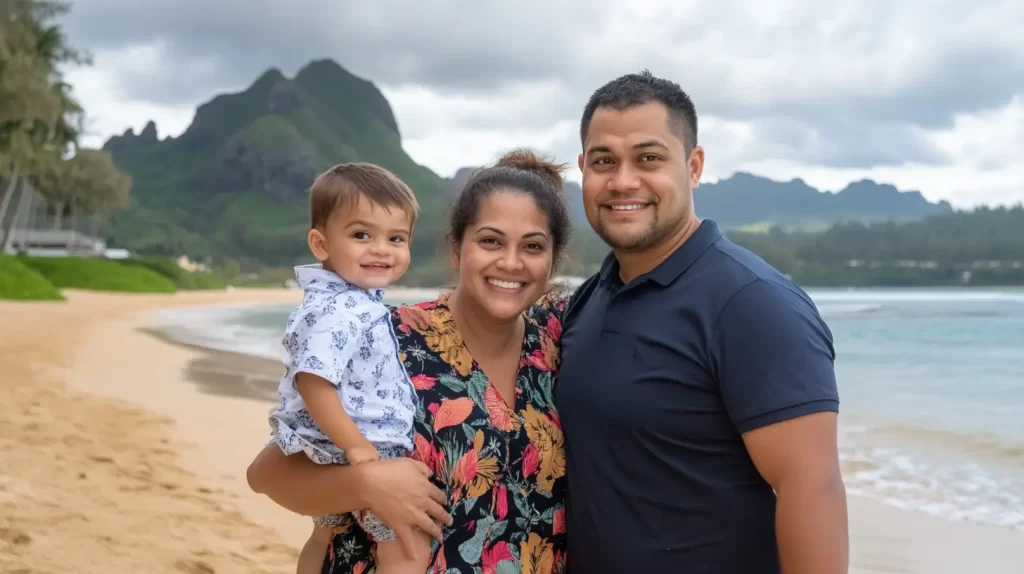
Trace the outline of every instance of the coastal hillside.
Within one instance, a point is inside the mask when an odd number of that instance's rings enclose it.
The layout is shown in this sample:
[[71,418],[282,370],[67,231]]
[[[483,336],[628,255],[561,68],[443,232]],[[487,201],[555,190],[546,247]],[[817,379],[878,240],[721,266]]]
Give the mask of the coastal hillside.
[[[173,255],[186,254],[195,259],[234,259],[249,267],[290,265],[308,256],[305,238],[308,223],[307,190],[316,174],[336,163],[355,160],[373,162],[392,170],[415,190],[424,212],[417,229],[420,237],[438,237],[444,198],[444,180],[428,169],[415,163],[402,149],[400,132],[388,101],[373,84],[352,75],[331,60],[312,61],[291,78],[272,68],[242,92],[217,96],[197,109],[193,122],[181,136],[159,140],[152,122],[137,134],[130,130],[107,141],[104,147],[110,151],[118,167],[135,177],[131,207],[113,216],[106,233],[115,244],[145,254]],[[414,241],[414,256],[421,261],[435,252],[435,245]]]

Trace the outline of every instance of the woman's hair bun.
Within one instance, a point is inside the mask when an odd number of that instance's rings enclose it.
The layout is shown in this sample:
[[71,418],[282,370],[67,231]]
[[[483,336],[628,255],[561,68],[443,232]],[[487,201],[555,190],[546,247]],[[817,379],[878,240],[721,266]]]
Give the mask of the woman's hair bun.
[[497,166],[503,166],[532,172],[539,176],[557,192],[562,192],[564,183],[562,174],[567,168],[566,164],[558,163],[551,159],[540,156],[530,150],[522,148],[510,151],[502,156],[497,162]]

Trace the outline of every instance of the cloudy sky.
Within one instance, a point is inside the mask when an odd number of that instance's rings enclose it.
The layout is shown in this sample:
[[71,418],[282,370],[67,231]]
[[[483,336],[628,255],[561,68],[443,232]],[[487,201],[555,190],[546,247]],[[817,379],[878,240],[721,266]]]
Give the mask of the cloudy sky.
[[694,97],[700,119],[700,141],[707,153],[706,182],[743,170],[778,179],[802,178],[820,189],[835,190],[866,176],[963,207],[1024,202],[1024,36],[1016,23],[1024,22],[1024,3],[1017,0],[801,0],[728,1],[648,0],[634,4],[608,0],[520,0],[516,2],[461,0],[75,0],[63,23],[72,43],[93,53],[94,65],[71,71],[69,78],[88,112],[89,145],[100,145],[108,136],[155,121],[161,137],[180,134],[190,123],[195,107],[219,93],[243,90],[271,66],[290,76],[310,60],[328,57],[381,87],[396,113],[406,149],[414,159],[446,177],[462,166],[486,163],[511,146],[531,145],[573,163],[580,150],[578,118],[589,94],[608,79],[644,68],[676,81]]

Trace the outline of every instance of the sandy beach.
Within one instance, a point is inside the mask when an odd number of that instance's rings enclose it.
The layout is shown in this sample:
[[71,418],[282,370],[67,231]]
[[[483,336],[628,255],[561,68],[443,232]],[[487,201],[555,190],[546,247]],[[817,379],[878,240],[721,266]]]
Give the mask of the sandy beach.
[[183,380],[189,364],[203,353],[171,345],[138,330],[145,313],[154,309],[195,305],[298,300],[298,291],[243,291],[165,295],[117,295],[68,291],[66,303],[0,303],[0,441],[0,573],[95,573],[132,572],[193,574],[294,571],[296,548],[309,523],[246,491],[244,471],[266,433],[266,403],[206,394]]
[[[308,534],[309,519],[294,515],[247,491],[244,469],[266,437],[266,413],[274,401],[280,365],[270,360],[170,343],[149,330],[148,317],[156,310],[208,305],[297,302],[301,293],[287,290],[238,290],[230,292],[134,295],[68,292],[66,303],[20,303],[0,301],[0,511],[0,572],[28,574],[56,572],[97,573],[125,572],[174,573],[293,572],[298,546]],[[1007,574],[1024,572],[1024,533],[966,522],[954,522],[889,507],[872,500],[850,496],[852,573]]]

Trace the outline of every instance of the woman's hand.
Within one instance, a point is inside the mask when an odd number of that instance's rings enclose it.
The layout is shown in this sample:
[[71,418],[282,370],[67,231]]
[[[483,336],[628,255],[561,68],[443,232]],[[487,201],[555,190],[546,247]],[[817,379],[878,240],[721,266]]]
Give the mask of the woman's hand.
[[444,493],[430,482],[430,470],[422,463],[409,458],[398,458],[358,465],[360,487],[370,510],[382,521],[395,531],[409,555],[415,555],[413,528],[418,528],[440,541],[442,536],[439,524],[450,525],[453,519],[443,506],[447,503]]
[[368,507],[400,537],[407,551],[411,551],[414,527],[440,540],[441,536],[440,524],[451,524],[452,519],[444,507],[447,502],[445,494],[430,482],[431,471],[422,463],[409,458],[392,459],[355,465],[318,465],[301,454],[286,456],[273,443],[262,450],[247,469],[247,480],[252,491],[268,496],[279,505],[295,513],[307,516],[319,516],[347,513]]

